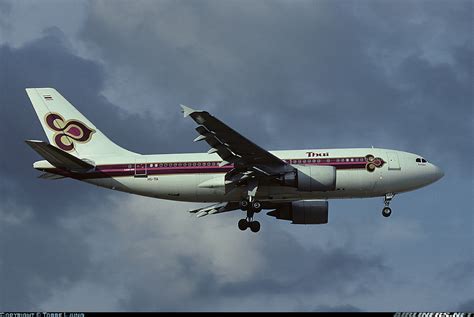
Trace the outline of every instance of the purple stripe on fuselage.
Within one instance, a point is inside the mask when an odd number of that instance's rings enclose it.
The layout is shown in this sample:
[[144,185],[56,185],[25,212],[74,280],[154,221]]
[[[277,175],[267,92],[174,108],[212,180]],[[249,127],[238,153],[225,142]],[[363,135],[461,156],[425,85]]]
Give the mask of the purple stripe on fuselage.
[[[55,168],[47,171],[76,179],[88,179],[114,177],[120,177],[140,175],[161,175],[184,174],[195,174],[200,173],[204,174],[211,173],[226,173],[234,168],[233,164],[221,167],[217,166],[218,162],[174,162],[170,163],[147,163],[127,164],[110,164],[97,166],[93,171],[85,173],[75,173]],[[353,158],[349,159],[343,158],[319,159],[320,163],[313,159],[299,160],[286,160],[289,164],[298,165],[325,166],[333,166],[337,169],[365,169],[367,162],[364,158]],[[171,166],[162,166],[164,165],[173,165]],[[190,166],[181,166],[183,165],[192,165]],[[302,163],[297,163],[299,161]]]

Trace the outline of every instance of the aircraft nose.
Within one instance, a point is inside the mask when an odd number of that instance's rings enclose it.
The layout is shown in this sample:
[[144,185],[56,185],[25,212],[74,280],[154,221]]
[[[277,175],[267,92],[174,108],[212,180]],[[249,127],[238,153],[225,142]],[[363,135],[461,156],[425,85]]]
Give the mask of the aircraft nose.
[[435,165],[431,165],[433,166],[433,173],[432,171],[433,178],[433,182],[434,182],[440,179],[444,176],[444,173],[442,169]]

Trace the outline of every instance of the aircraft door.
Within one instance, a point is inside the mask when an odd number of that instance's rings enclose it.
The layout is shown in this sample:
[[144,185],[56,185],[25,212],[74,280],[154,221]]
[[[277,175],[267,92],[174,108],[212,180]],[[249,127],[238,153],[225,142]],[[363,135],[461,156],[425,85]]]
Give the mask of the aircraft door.
[[389,151],[388,153],[387,151],[388,163],[388,169],[391,170],[400,170],[401,168],[398,156],[398,153],[393,151]]
[[147,177],[147,164],[145,163],[141,163],[136,161],[135,164],[135,172],[134,177]]

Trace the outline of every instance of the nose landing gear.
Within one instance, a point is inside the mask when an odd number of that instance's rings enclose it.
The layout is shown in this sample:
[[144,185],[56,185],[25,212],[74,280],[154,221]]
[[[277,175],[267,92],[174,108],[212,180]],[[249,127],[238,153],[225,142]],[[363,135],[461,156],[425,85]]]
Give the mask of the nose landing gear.
[[391,201],[395,195],[396,194],[390,193],[386,193],[384,197],[384,203],[385,207],[382,210],[382,215],[385,217],[389,217],[391,214],[391,209],[389,206]]

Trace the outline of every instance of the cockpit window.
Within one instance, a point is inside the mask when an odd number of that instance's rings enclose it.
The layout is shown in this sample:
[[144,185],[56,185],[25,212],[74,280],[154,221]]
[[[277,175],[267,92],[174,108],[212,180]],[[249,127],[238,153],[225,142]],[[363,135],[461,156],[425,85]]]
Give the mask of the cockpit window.
[[416,162],[421,163],[421,158],[416,158]]
[[421,159],[422,163],[426,163],[427,161],[423,158]]
[[423,158],[416,158],[416,162],[421,163],[428,163],[426,162],[428,161]]

